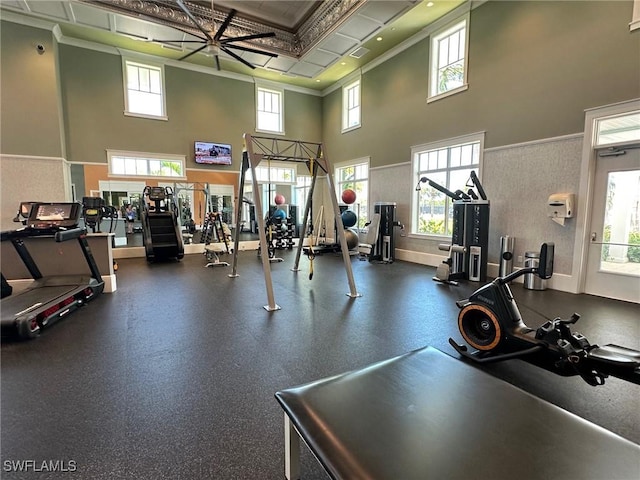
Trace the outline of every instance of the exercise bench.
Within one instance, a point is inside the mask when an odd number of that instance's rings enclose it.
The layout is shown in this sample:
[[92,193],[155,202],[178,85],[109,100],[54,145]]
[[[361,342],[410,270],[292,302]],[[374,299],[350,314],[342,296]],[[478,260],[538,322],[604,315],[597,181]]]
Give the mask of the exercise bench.
[[275,393],[285,413],[285,475],[288,480],[300,478],[300,438],[306,444],[331,478],[354,480],[456,480],[595,479],[640,479],[640,446],[470,365],[429,346],[361,369]]

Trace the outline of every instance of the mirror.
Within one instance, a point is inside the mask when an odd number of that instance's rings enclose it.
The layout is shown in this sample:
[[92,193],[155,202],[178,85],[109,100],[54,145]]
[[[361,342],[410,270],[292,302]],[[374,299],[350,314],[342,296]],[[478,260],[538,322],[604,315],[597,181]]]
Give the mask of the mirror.
[[[102,197],[106,205],[115,207],[118,212],[117,218],[103,218],[96,227],[96,231],[115,234],[114,243],[115,248],[128,247],[138,247],[143,245],[140,217],[140,205],[143,189],[147,186],[172,187],[180,215],[178,221],[183,229],[188,229],[191,225],[195,226],[195,233],[191,240],[199,243],[199,231],[208,212],[222,212],[224,222],[233,227],[235,207],[239,176],[238,172],[191,170],[187,172],[187,179],[155,178],[142,178],[138,179],[134,177],[110,178],[107,164],[72,164],[71,175],[73,200],[82,203],[83,197]],[[128,205],[133,214],[133,225],[128,225],[127,216]]]
[[[179,222],[184,231],[195,228],[191,242],[200,243],[200,232],[207,212],[222,212],[223,220],[235,235],[236,206],[243,210],[238,231],[240,241],[255,241],[259,240],[253,188],[250,180],[245,185],[244,198],[236,205],[239,176],[239,172],[229,172],[218,170],[205,171],[197,169],[187,171],[187,180],[156,179],[131,177],[111,178],[108,173],[108,165],[103,163],[97,164],[71,164],[72,189],[75,201],[82,203],[83,197],[102,197],[106,205],[115,207],[119,213],[116,219],[103,218],[95,231],[115,233],[114,244],[115,248],[143,246],[142,229],[140,222],[140,201],[145,186],[168,186],[173,189],[179,212]],[[288,177],[281,183],[259,182],[260,193],[265,216],[268,206],[274,211],[276,194],[283,195],[285,203],[279,206],[294,225],[294,238],[300,236],[300,226],[311,181],[311,176],[299,175],[293,183]],[[127,223],[127,208],[130,204],[134,218],[130,229]]]

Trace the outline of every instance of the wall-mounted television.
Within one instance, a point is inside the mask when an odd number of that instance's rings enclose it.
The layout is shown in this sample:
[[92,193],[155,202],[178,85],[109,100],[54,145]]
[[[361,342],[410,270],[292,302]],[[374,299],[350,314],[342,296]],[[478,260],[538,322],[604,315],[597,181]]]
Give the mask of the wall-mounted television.
[[195,162],[198,164],[225,165],[232,165],[231,145],[218,143],[197,141],[195,143]]

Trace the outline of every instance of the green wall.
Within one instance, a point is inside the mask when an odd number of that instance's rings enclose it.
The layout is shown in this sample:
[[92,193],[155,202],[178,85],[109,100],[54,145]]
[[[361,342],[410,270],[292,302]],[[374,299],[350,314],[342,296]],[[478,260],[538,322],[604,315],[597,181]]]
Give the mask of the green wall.
[[[240,168],[243,132],[253,133],[255,129],[255,87],[253,83],[167,66],[165,72],[168,121],[142,118],[124,115],[124,93],[122,77],[122,61],[120,56],[66,45],[61,45],[60,52],[63,103],[67,128],[68,160],[72,162],[106,162],[105,149],[116,149],[157,153],[182,154],[187,155],[187,167],[196,167],[193,157],[193,144],[195,140],[213,141],[232,144],[235,170]],[[294,92],[285,91],[285,129],[287,138],[301,138],[307,140],[319,141],[321,137],[321,97]]]
[[464,92],[427,104],[429,39],[425,39],[391,59],[362,75],[362,128],[341,135],[341,89],[326,96],[323,108],[323,139],[335,162],[371,155],[371,167],[410,161],[410,146],[486,130],[486,148],[576,133],[584,130],[584,109],[640,97],[640,31],[629,32],[633,3],[629,1],[581,2],[496,2],[490,1],[471,11],[468,90]]
[[[64,157],[64,147],[62,141],[62,128],[56,64],[56,46],[50,31],[33,28],[2,21],[0,32],[0,118],[1,132],[0,153],[49,157]],[[43,54],[38,54],[37,45],[42,45],[45,49]]]
[[[640,97],[640,31],[629,33],[632,1],[578,2],[488,2],[471,11],[468,91],[430,103],[426,103],[429,45],[427,38],[362,75],[362,128],[341,134],[341,89],[322,97],[287,90],[285,94],[285,137],[325,142],[330,161],[338,162],[370,155],[372,167],[408,161],[410,146],[479,131],[486,131],[486,148],[579,132],[583,129],[584,109]],[[168,122],[124,116],[121,56],[63,44],[58,46],[60,79],[56,75],[55,44],[51,32],[2,21],[2,101],[1,106],[2,134],[1,153],[66,157],[71,162],[106,162],[106,148],[187,155],[189,166],[195,166],[191,154],[194,139],[230,142],[234,148],[234,170],[239,168],[243,132],[255,132],[254,83],[172,67],[165,67]],[[45,45],[46,53],[39,56],[34,48],[37,43]]]

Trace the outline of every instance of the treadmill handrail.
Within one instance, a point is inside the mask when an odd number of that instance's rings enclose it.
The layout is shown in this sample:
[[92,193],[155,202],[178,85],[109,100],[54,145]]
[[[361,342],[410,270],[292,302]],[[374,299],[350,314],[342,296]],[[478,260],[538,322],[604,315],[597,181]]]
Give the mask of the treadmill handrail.
[[55,238],[55,241],[60,242],[70,240],[77,238],[86,233],[86,228],[77,227],[70,229],[62,227],[55,227],[43,229],[39,229],[30,227],[24,227],[19,229],[6,231],[1,232],[1,242],[22,238],[44,237],[51,236]]
[[92,277],[99,282],[103,282],[101,274],[91,250],[86,237],[87,232],[85,228],[80,227],[69,229],[62,227],[54,227],[46,229],[40,229],[28,227],[15,230],[1,232],[1,237],[2,241],[11,240],[18,254],[34,279],[44,278],[43,276],[22,240],[23,238],[44,237],[48,236],[53,237],[56,242],[62,242],[70,240],[77,239],[79,243],[83,256],[89,268]]
[[61,230],[55,233],[55,242],[62,242],[78,238],[83,235],[87,232],[85,228],[76,228],[68,230]]

